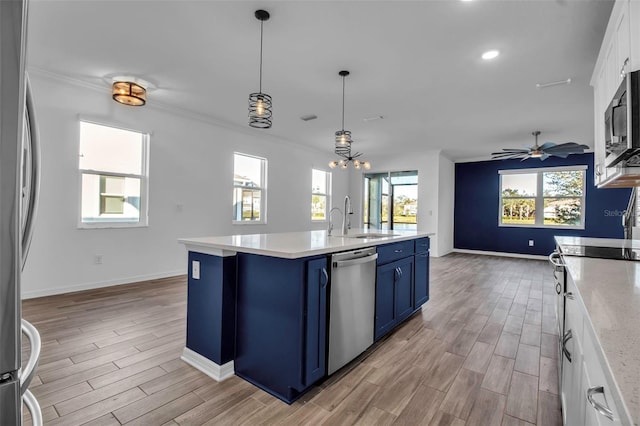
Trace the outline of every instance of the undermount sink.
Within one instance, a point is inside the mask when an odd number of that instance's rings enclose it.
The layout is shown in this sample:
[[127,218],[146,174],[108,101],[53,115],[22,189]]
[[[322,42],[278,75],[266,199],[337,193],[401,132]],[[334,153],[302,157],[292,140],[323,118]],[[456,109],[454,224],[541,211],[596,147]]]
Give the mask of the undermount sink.
[[368,239],[382,238],[389,237],[397,235],[398,234],[386,234],[366,233],[363,233],[359,234],[350,234],[344,235],[341,237],[347,238]]

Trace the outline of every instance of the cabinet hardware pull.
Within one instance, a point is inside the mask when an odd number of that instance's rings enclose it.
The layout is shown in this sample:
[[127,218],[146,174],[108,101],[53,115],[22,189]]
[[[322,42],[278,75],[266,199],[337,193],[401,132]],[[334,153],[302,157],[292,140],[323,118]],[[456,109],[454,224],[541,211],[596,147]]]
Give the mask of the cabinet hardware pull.
[[565,334],[562,343],[562,351],[565,356],[570,363],[572,362],[571,355],[571,354],[566,348],[566,344],[572,337],[572,330],[568,330]]
[[598,393],[602,394],[605,399],[606,404],[606,398],[603,386],[595,386],[587,389],[587,399],[590,404],[597,412],[606,417],[610,420],[614,420],[614,416],[612,410],[607,406],[601,404],[594,400],[593,396]]
[[623,78],[626,76],[626,67],[629,62],[629,58],[626,58],[620,71],[620,77]]
[[323,289],[328,283],[329,279],[328,274],[326,268],[323,267],[322,269],[322,273],[324,278],[324,282],[322,284]]
[[575,298],[572,292],[568,292],[564,294],[567,299],[574,300]]
[[[560,268],[564,267],[565,266],[561,261],[560,255],[557,251],[553,251],[548,257],[549,262],[555,267]],[[558,262],[555,261],[557,258]]]
[[561,293],[561,285],[558,281],[558,283],[556,283],[556,291],[558,295]]
[[401,253],[404,251],[401,249],[398,249],[394,250],[394,253]]

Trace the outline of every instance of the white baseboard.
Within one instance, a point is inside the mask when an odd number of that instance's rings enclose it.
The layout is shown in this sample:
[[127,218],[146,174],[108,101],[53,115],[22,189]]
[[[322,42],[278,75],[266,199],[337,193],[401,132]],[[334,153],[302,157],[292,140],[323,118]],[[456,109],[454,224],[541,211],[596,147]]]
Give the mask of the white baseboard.
[[453,252],[458,253],[485,255],[504,257],[522,258],[526,259],[541,260],[548,260],[548,256],[538,255],[525,254],[513,253],[502,252],[486,251],[479,250],[457,249],[453,249]]
[[137,282],[185,275],[186,271],[182,269],[180,270],[168,271],[159,273],[135,276],[112,280],[101,281],[76,285],[72,286],[52,288],[30,291],[22,291],[22,300],[34,298],[81,291],[120,285],[129,284]]
[[185,347],[182,354],[181,359],[187,363],[215,380],[219,382],[223,381],[235,375],[234,368],[234,362],[232,361],[226,363],[221,366],[194,351]]

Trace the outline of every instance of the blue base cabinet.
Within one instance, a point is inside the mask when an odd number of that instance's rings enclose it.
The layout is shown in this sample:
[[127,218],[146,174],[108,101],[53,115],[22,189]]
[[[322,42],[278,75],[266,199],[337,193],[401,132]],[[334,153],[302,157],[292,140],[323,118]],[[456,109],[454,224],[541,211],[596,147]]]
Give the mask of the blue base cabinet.
[[377,267],[376,288],[376,305],[375,328],[374,338],[377,340],[413,313],[412,279],[413,259],[413,255],[405,258]]
[[[188,282],[186,347],[218,364],[221,365],[234,360],[235,330],[236,284],[235,286],[236,256],[221,257],[189,251]],[[192,268],[195,261],[200,263],[200,279],[194,279]]]
[[415,240],[388,244],[377,247],[378,261],[376,280],[375,340],[378,340],[419,309],[429,298],[429,237]]
[[429,300],[429,237],[416,240],[415,248],[414,281],[414,308],[416,310]]
[[323,256],[299,259],[286,259],[241,253],[237,257],[237,289],[236,354],[234,365],[236,374],[288,403],[293,402],[314,383],[326,375],[327,275],[327,259]]

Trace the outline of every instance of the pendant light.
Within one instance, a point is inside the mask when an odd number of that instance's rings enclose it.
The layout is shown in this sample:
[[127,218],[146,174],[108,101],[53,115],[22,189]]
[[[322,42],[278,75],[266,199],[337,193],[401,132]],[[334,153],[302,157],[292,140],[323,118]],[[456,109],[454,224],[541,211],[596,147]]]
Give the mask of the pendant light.
[[272,103],[271,96],[265,93],[262,93],[262,66],[263,34],[263,23],[270,18],[270,14],[264,10],[255,10],[255,16],[260,22],[260,55],[259,92],[250,94],[249,99],[249,126],[264,129],[271,128],[272,124],[271,118],[272,116]]
[[344,129],[345,95],[345,77],[349,75],[349,71],[343,70],[338,73],[342,78],[343,82],[342,89],[342,126],[341,130],[335,132],[335,154],[342,158],[338,161],[332,161],[329,163],[329,167],[334,168],[339,167],[343,169],[347,169],[349,163],[352,163],[355,169],[359,169],[362,167],[369,170],[371,166],[368,161],[363,162],[358,159],[362,154],[358,152],[352,154],[351,149],[352,142],[351,132]]
[[346,146],[346,145],[352,143],[351,132],[344,130],[345,100],[345,78],[350,74],[349,71],[344,70],[339,72],[339,74],[342,78],[342,126],[341,130],[335,132],[336,145]]

